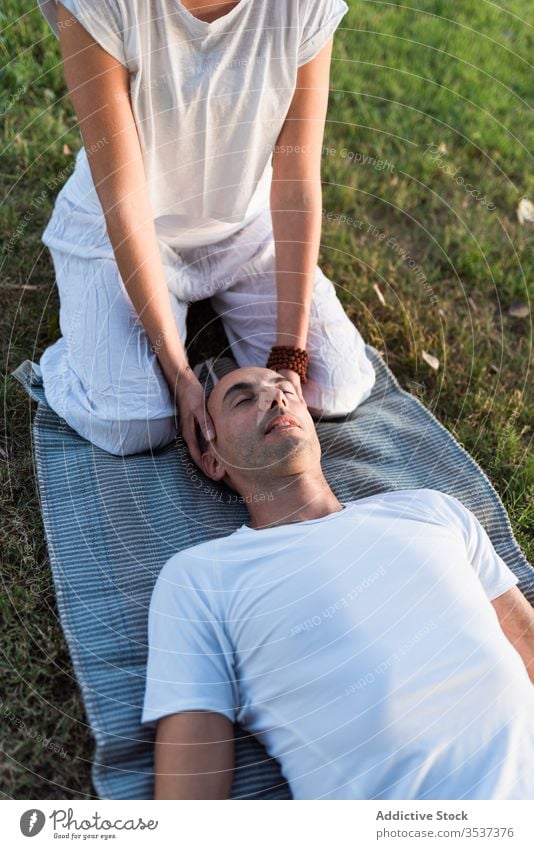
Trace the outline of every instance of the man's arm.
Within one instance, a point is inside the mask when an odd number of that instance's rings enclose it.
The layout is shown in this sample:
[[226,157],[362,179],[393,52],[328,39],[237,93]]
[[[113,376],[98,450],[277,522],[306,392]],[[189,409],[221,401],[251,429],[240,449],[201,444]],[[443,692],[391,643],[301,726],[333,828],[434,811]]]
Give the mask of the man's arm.
[[[459,530],[465,542],[467,558],[478,577],[497,614],[503,632],[522,658],[530,678],[534,682],[534,610],[525,597],[517,587],[517,578],[506,563],[498,554],[487,532],[474,513],[470,510],[457,498],[452,494],[428,490],[427,495],[434,507],[435,514],[445,526],[454,527]],[[500,587],[501,593],[495,597]],[[502,592],[505,586],[510,588]]]
[[519,589],[515,586],[492,600],[503,631],[523,659],[531,680],[534,684],[534,609]]
[[155,799],[228,799],[231,791],[234,762],[234,727],[232,722],[222,714],[210,711],[187,711],[166,716],[158,721],[155,751]]

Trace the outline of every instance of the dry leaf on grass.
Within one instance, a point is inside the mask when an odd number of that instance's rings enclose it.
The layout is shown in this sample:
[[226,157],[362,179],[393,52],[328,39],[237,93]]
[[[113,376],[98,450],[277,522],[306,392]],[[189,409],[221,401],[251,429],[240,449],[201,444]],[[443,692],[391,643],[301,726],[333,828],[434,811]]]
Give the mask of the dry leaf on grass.
[[522,197],[520,201],[516,210],[518,219],[520,224],[530,223],[534,223],[534,205],[526,197]]
[[437,371],[440,367],[440,363],[439,359],[423,350],[422,352],[422,358],[432,369]]
[[380,302],[383,306],[386,306],[386,301],[382,292],[378,284],[374,283],[373,286],[375,292]]
[[477,312],[478,310],[477,304],[475,302],[471,297],[468,297],[467,299],[469,307],[471,308],[473,312]]
[[530,312],[529,305],[526,303],[518,300],[514,300],[510,305],[508,312],[509,315],[516,318],[524,318],[529,316]]

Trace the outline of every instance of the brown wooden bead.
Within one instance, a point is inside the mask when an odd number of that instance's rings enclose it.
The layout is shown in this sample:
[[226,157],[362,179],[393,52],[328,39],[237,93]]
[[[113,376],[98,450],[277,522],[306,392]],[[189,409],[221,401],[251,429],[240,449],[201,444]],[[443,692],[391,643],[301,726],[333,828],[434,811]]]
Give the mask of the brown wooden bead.
[[289,369],[294,371],[299,374],[300,378],[303,383],[307,383],[307,377],[306,372],[309,359],[309,355],[305,349],[295,348],[291,346],[272,346],[266,366],[275,370]]

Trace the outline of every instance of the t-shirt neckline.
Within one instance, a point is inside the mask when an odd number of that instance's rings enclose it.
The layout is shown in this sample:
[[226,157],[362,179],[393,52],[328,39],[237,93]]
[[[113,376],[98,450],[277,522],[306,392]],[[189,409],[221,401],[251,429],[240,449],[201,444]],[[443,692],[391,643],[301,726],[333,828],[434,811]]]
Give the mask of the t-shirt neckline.
[[208,34],[225,26],[229,21],[233,20],[234,17],[250,0],[240,0],[230,11],[211,22],[207,22],[199,19],[182,4],[181,0],[177,0],[177,7],[179,12],[191,28],[203,33]]
[[321,522],[325,522],[337,516],[344,514],[349,506],[348,502],[341,502],[343,509],[334,511],[324,516],[313,519],[290,522],[284,524],[266,528],[256,529],[244,523],[237,530],[237,532],[244,532],[263,533],[271,531],[280,530],[287,528],[297,528],[303,526]]

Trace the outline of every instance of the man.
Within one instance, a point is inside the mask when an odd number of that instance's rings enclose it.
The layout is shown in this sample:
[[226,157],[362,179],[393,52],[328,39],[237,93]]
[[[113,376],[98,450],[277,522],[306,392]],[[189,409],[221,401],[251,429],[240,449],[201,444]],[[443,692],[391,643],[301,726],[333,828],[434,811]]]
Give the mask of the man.
[[534,611],[516,585],[518,580],[496,553],[478,519],[454,497],[429,489],[391,492],[340,503],[323,476],[316,428],[298,387],[275,371],[251,366],[226,374],[215,386],[207,402],[217,438],[203,447],[202,470],[213,480],[225,482],[245,499],[251,519],[231,534],[179,552],[166,563],[153,590],[149,619],[149,653],[143,722],[156,725],[155,798],[227,798],[231,787],[233,763],[233,722],[239,722],[262,741],[270,755],[278,759],[295,799],[525,799],[534,797]]

